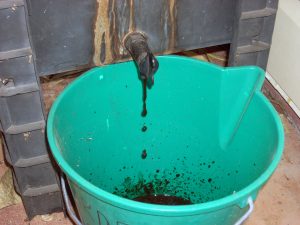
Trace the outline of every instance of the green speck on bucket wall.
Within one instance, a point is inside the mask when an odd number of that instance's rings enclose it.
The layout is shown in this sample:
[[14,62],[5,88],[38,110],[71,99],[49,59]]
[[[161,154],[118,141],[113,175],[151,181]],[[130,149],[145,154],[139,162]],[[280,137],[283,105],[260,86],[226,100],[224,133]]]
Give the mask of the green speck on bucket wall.
[[[76,194],[76,204],[81,218],[84,224],[98,224],[99,220],[112,224],[149,225],[223,224],[228,225],[234,224],[247,210],[247,199],[251,196],[254,200],[259,190],[275,170],[282,154],[283,146],[283,130],[279,117],[270,103],[262,94],[260,90],[264,77],[264,72],[257,67],[222,68],[208,63],[182,57],[164,56],[158,58],[160,67],[155,76],[155,85],[148,91],[147,102],[148,115],[141,118],[142,98],[141,84],[136,75],[136,69],[133,62],[120,63],[90,70],[67,87],[53,105],[48,117],[47,132],[49,142],[54,158],[67,176],[72,192]],[[170,195],[190,200],[193,204],[181,206],[173,206],[149,204],[129,200],[151,192],[157,195]],[[140,132],[144,124],[148,127],[147,132]],[[146,150],[147,157],[143,159],[143,150]],[[79,140],[91,136],[93,140]],[[90,205],[90,209],[84,207],[86,202]],[[106,124],[109,117],[109,130]],[[98,80],[100,75],[104,76],[102,80]]]

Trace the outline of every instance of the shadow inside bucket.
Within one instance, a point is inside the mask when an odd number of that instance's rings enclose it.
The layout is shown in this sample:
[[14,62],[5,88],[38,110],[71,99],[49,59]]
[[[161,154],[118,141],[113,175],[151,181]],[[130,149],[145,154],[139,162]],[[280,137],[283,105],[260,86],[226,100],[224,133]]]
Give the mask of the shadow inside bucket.
[[163,195],[147,195],[145,196],[141,196],[134,199],[132,200],[146,203],[156,204],[167,205],[186,205],[193,204],[189,199],[185,199],[180,197],[175,196]]
[[[115,188],[114,194],[136,201],[147,203],[155,204],[168,205],[186,205],[193,204],[187,196],[187,192],[185,197],[180,197],[175,195],[175,192],[172,196],[170,193],[171,192],[169,187],[170,181],[167,179],[161,180],[156,178],[149,182],[142,178],[142,175],[138,182],[135,184],[132,183],[132,179],[129,177],[125,178],[125,180],[123,184],[123,188]],[[159,172],[159,170],[156,171]]]
[[[196,169],[192,172],[185,166],[188,161],[187,157],[183,156],[182,159],[178,158],[176,160],[177,167],[173,166],[172,168],[161,168],[151,172],[145,173],[144,174],[140,172],[136,175],[125,177],[123,182],[121,184],[114,187],[113,194],[129,199],[146,203],[166,205],[185,205],[202,203],[216,199],[225,194],[226,188],[221,189],[221,184],[214,180],[218,180],[218,176],[212,174],[218,174],[217,169],[222,167],[217,166],[214,160],[207,162],[199,162]],[[120,175],[125,174],[130,170],[134,170],[133,168],[124,166],[120,171]],[[229,173],[228,177],[238,175],[238,169],[235,172]],[[142,157],[139,159],[144,162],[145,158]],[[151,159],[155,164],[155,158]],[[212,173],[208,171],[212,168]],[[211,174],[211,176],[207,176],[207,174]]]

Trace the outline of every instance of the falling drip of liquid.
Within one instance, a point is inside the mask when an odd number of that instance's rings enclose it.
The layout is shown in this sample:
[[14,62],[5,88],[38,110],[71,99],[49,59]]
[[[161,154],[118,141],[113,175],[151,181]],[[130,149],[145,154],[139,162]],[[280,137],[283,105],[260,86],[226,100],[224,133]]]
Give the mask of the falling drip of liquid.
[[146,159],[147,155],[147,152],[145,148],[142,152],[141,158],[144,159]]
[[147,113],[147,107],[146,103],[147,95],[147,79],[143,79],[143,110],[141,114],[142,117],[146,117]]
[[147,127],[148,126],[144,125],[141,130],[142,132],[146,132],[147,131]]

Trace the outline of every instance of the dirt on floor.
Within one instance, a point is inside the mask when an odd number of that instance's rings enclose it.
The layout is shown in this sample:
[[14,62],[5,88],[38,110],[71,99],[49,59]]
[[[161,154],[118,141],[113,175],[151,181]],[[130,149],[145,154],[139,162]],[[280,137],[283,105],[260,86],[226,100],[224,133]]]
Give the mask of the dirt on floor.
[[290,124],[288,120],[285,116],[281,116],[285,130],[285,147],[283,156],[279,165],[275,172],[271,178],[261,191],[255,204],[255,209],[246,225],[300,225],[300,134],[298,130]]
[[0,210],[0,225],[73,225],[73,224],[69,219],[65,217],[63,213],[56,213],[49,215],[37,216],[32,219],[34,220],[28,221],[27,219],[23,205],[20,203],[21,204],[14,205]]

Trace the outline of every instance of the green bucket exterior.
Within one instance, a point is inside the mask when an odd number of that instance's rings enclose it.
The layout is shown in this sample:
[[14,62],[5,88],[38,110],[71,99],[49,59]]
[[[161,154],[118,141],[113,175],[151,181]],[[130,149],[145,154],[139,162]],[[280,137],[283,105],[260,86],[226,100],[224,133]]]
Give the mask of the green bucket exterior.
[[[259,190],[275,170],[283,151],[284,135],[280,118],[270,103],[260,91],[264,78],[264,71],[255,66],[224,68],[204,62],[179,56],[162,56],[158,58],[160,67],[155,76],[155,84],[148,92],[147,106],[149,115],[141,117],[142,105],[142,85],[133,62],[127,62],[95,68],[85,73],[68,86],[55,101],[49,114],[47,126],[47,135],[52,153],[59,166],[67,176],[82,222],[86,225],[104,224],[149,225],[159,224],[164,225],[234,224],[247,210],[247,197],[255,199]],[[129,200],[145,194],[145,190],[150,184],[155,194],[166,194],[190,199],[195,204],[180,206],[155,205]],[[142,129],[145,125],[148,130]]]

